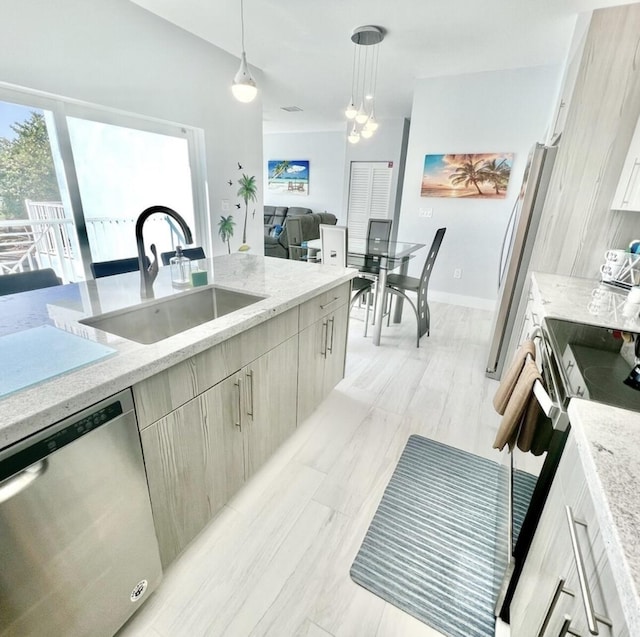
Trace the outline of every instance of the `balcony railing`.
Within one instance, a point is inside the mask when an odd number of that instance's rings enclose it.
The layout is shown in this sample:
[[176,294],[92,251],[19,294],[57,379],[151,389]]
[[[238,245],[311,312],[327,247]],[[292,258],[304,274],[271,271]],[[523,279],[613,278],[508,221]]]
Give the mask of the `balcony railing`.
[[[60,202],[36,202],[26,201],[30,219],[10,220],[0,220],[0,275],[50,267],[67,283],[85,279],[78,242],[73,220],[64,217],[64,208]],[[102,261],[135,256],[137,252],[135,241],[135,217],[101,217],[86,219],[86,228],[93,261]],[[185,243],[179,228],[171,223],[171,218],[158,215],[150,217],[145,228],[146,243],[156,243],[159,252],[175,249],[175,245]]]

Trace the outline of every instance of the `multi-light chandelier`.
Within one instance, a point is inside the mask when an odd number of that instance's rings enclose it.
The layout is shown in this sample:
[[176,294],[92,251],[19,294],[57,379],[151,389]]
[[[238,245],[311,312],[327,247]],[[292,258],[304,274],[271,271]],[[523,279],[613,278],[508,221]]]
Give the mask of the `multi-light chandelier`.
[[345,111],[346,118],[354,122],[348,137],[348,141],[353,144],[358,143],[361,137],[367,139],[371,137],[377,129],[379,125],[375,117],[375,92],[376,88],[379,50],[378,46],[384,38],[384,31],[380,27],[369,25],[356,28],[351,35],[351,39],[354,44],[352,74],[352,88],[350,101]]

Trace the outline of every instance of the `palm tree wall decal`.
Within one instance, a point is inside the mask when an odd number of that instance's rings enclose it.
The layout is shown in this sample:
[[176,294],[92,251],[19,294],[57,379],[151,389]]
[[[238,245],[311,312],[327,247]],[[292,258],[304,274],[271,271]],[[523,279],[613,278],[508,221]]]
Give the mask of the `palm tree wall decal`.
[[234,230],[235,222],[232,215],[228,215],[227,217],[221,216],[220,221],[218,225],[218,232],[223,242],[227,242],[228,252],[230,255],[230,238],[234,235]]
[[248,212],[248,205],[249,201],[256,201],[257,197],[257,186],[255,180],[255,176],[249,176],[243,173],[242,178],[238,180],[239,188],[237,193],[243,200],[245,204],[245,214],[243,228],[242,244],[239,249],[241,251],[245,251],[249,250],[249,246],[246,243],[246,235]]

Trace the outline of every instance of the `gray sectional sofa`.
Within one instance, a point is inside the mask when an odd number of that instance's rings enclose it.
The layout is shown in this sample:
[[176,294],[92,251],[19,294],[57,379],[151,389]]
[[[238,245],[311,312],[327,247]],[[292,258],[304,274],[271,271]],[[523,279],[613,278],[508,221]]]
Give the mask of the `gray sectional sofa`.
[[[310,213],[301,215],[302,237],[303,241],[320,238],[320,233],[319,228],[320,224],[336,225],[337,221],[336,216],[331,213]],[[265,235],[264,239],[265,245],[265,256],[284,258],[289,258],[289,247],[287,234],[286,219],[282,232],[276,237]]]

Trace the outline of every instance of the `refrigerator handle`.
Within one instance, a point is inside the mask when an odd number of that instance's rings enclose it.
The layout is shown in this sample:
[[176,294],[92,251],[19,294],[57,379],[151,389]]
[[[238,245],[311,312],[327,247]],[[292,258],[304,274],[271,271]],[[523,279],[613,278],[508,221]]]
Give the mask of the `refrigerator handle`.
[[511,226],[518,207],[519,198],[517,198],[512,209],[505,231],[503,238],[499,262],[498,275],[498,289],[500,289],[503,277],[504,271],[502,267],[503,263],[503,258],[508,236],[509,236],[509,230]]

